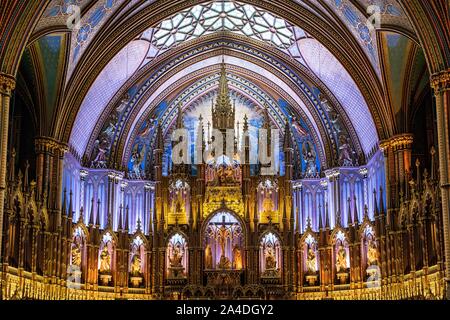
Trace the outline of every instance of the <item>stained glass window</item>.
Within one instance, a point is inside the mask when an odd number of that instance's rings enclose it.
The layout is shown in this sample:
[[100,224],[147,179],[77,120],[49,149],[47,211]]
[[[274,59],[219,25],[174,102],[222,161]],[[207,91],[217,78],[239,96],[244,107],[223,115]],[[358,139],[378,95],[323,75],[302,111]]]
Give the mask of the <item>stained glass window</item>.
[[229,1],[216,1],[202,5],[198,5],[192,8],[179,13],[169,19],[162,22],[158,27],[153,39],[153,44],[159,49],[166,49],[176,44],[214,32],[219,31],[229,31],[267,42],[278,47],[288,48],[293,44],[295,40],[292,26],[282,19],[274,16],[270,13],[259,10],[252,6]]

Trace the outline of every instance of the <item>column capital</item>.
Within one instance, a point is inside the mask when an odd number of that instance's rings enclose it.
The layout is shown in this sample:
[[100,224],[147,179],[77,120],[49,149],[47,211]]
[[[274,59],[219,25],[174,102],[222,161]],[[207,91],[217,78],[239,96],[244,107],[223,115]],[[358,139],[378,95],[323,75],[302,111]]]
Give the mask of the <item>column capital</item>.
[[35,144],[37,151],[51,151],[51,152],[55,151],[59,151],[63,154],[67,152],[69,149],[67,145],[68,144],[62,143],[53,138],[49,137],[37,137],[35,140]]
[[447,69],[447,70],[436,73],[430,76],[430,84],[431,86],[434,90],[436,94],[442,91],[446,90],[450,90],[450,69]]
[[408,134],[404,134],[396,135],[388,139],[384,140],[380,142],[380,150],[385,151],[390,148],[399,149],[403,149],[410,148],[414,140],[414,138],[413,134],[412,134],[406,133]]
[[14,90],[16,85],[16,81],[14,77],[10,75],[2,73],[0,73],[0,94],[2,94],[10,96],[12,91]]

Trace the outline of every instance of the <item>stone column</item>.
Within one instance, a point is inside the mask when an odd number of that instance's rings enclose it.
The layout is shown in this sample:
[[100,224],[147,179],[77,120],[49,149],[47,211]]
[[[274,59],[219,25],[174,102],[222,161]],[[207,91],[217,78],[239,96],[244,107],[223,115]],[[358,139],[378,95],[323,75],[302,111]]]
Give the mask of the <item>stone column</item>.
[[405,173],[406,171],[410,172],[411,168],[411,149],[413,141],[413,134],[400,134],[402,135],[397,135],[381,142],[380,147],[384,154],[385,160],[387,184],[387,190],[390,192],[386,192],[387,196],[388,212],[396,206],[398,202],[400,192],[405,192],[407,188],[404,188],[408,182]]
[[[450,300],[450,224],[449,217],[450,195],[450,127],[450,69],[445,70],[445,71],[435,74],[431,78],[431,85],[434,90],[436,101],[437,124],[438,130],[439,164],[442,204],[442,210],[444,238],[445,275],[446,287],[446,298]],[[2,182],[4,176],[2,174]]]
[[[12,92],[15,88],[15,78],[7,74],[0,73],[0,228],[3,228],[4,205],[5,200],[6,184],[7,158],[8,131],[9,129],[9,117],[10,99]],[[0,260],[1,262],[2,242],[2,233],[0,229]]]

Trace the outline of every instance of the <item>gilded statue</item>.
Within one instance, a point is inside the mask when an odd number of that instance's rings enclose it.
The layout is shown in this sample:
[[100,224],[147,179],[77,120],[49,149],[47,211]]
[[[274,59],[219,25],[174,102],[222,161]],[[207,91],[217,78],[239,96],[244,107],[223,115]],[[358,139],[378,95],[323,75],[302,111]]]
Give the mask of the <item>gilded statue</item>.
[[374,241],[370,241],[369,246],[368,244],[367,257],[368,264],[369,266],[373,265],[377,265],[378,263],[378,251],[376,245]]
[[183,256],[179,247],[175,247],[174,251],[173,249],[172,257],[170,259],[169,257],[170,262],[170,266],[173,268],[177,268],[182,267],[182,260]]
[[233,250],[233,268],[237,270],[241,270],[242,268],[242,257],[241,252],[238,246],[236,244]]
[[336,262],[336,268],[338,273],[341,272],[345,272],[347,268],[346,251],[342,245],[339,245]]
[[272,199],[268,196],[266,196],[263,201],[263,211],[267,213],[270,212],[274,211],[274,204]]
[[218,266],[219,269],[231,269],[232,265],[232,264],[229,258],[224,255],[221,255]]
[[271,248],[269,248],[266,253],[266,258],[265,256],[266,264],[266,269],[271,270],[273,270],[277,268],[277,264],[274,252],[275,251]]
[[182,195],[182,191],[178,191],[176,194],[176,198],[174,198],[173,202],[173,206],[172,210],[174,214],[181,214],[185,212],[185,202]]
[[141,259],[139,254],[135,254],[132,259],[131,268],[131,275],[134,276],[139,276],[141,273]]
[[206,247],[205,252],[205,269],[212,269],[213,267],[213,263],[212,250],[210,245],[209,243]]
[[100,273],[109,273],[111,270],[111,257],[108,249],[105,245],[100,255]]
[[314,250],[311,248],[310,247],[308,251],[307,262],[307,272],[310,273],[316,273],[317,264],[316,257]]
[[81,255],[81,251],[78,245],[74,245],[72,248],[72,265],[75,266],[81,267],[82,256]]

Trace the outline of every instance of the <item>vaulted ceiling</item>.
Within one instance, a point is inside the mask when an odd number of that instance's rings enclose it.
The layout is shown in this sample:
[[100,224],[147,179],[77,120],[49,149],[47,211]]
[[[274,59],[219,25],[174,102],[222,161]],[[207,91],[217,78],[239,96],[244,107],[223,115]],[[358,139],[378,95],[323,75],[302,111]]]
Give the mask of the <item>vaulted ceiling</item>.
[[[211,98],[217,85],[217,76],[221,61],[225,60],[230,87],[233,93],[243,104],[254,107],[259,114],[267,104],[273,126],[282,129],[282,123],[288,119],[297,128],[300,148],[303,138],[315,144],[319,164],[324,168],[338,165],[338,151],[343,141],[349,141],[359,160],[367,161],[378,147],[379,140],[408,129],[408,111],[428,89],[429,76],[424,55],[413,28],[401,6],[395,0],[333,0],[287,1],[275,4],[264,1],[199,1],[193,6],[191,1],[53,0],[49,5],[35,28],[21,65],[22,77],[32,77],[37,88],[28,91],[33,102],[40,110],[36,116],[40,134],[54,136],[69,143],[74,153],[89,162],[106,130],[108,134],[110,165],[126,166],[137,138],[144,128],[156,120],[164,124],[167,134],[176,116],[178,103],[182,102],[187,113],[195,109],[205,97]],[[370,22],[377,22],[378,12],[381,25],[372,31]],[[74,4],[80,7],[81,19],[77,26],[76,11]]]

